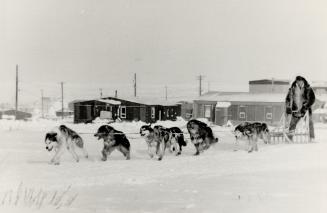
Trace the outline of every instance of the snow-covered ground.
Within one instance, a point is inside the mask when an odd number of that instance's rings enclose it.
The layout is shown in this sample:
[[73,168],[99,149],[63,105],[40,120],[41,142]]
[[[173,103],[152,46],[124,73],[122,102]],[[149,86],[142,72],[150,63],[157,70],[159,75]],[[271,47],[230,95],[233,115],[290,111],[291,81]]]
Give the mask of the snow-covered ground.
[[[136,134],[128,134],[132,149],[130,161],[125,160],[119,152],[115,151],[105,163],[100,160],[100,152],[102,148],[102,142],[97,140],[92,135],[101,124],[73,124],[68,121],[64,123],[81,134],[85,140],[86,148],[90,155],[90,159],[83,159],[78,163],[74,162],[72,157],[67,151],[61,161],[61,165],[57,166],[47,164],[53,154],[45,150],[44,139],[45,133],[60,123],[54,121],[38,120],[23,122],[8,120],[0,120],[0,212],[76,212],[80,213],[95,212],[225,212],[231,213],[250,212],[280,213],[285,212],[327,212],[327,125],[316,124],[316,143],[304,144],[282,144],[266,145],[259,142],[259,152],[248,154],[245,150],[245,142],[241,143],[241,150],[234,152],[233,147],[234,138],[229,128],[213,127],[215,134],[220,138],[219,143],[213,146],[199,156],[193,156],[195,150],[192,144],[188,143],[181,156],[174,156],[168,152],[162,161],[150,160],[147,154],[145,141]],[[137,133],[143,122],[123,123],[111,124],[117,129],[129,133]],[[180,120],[175,122],[160,122],[165,127],[178,126],[185,130],[186,121]]]

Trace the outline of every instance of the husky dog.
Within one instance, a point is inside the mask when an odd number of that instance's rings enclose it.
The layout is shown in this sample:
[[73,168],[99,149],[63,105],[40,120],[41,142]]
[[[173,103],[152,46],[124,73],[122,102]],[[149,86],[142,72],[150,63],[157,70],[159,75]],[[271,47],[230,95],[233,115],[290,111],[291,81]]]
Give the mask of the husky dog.
[[171,152],[177,152],[177,156],[178,155],[180,154],[182,150],[181,146],[186,146],[182,132],[179,128],[175,127],[171,128],[166,128],[160,125],[157,125],[152,128],[150,123],[150,125],[143,125],[140,129],[140,135],[145,138],[145,140],[148,146],[148,153],[151,158],[152,158],[157,155],[158,160],[162,160],[165,153],[166,148],[169,147]]
[[253,151],[258,151],[257,140],[259,138],[263,139],[266,144],[270,142],[269,130],[267,125],[266,123],[262,123],[256,122],[255,123],[243,122],[235,127],[234,132],[236,141],[235,143],[235,147],[234,151],[237,151],[238,145],[238,139],[244,137],[246,137],[249,141],[249,146],[248,151],[249,153]]
[[126,158],[128,161],[130,158],[130,143],[129,141],[123,132],[116,130],[112,127],[108,125],[102,125],[94,135],[94,136],[98,138],[98,140],[103,139],[104,145],[102,152],[102,160],[106,162],[107,158],[111,153],[113,151],[116,149],[122,153]]
[[211,144],[218,142],[218,138],[215,138],[213,134],[212,129],[206,124],[200,121],[194,119],[187,122],[187,128],[190,135],[191,140],[194,145],[196,149],[196,151],[195,155],[199,155],[200,153],[201,152],[207,149],[211,146]]
[[50,163],[52,164],[59,165],[60,163],[60,158],[63,153],[65,147],[67,148],[77,162],[79,162],[79,158],[75,151],[75,147],[77,147],[81,149],[84,154],[85,157],[88,158],[88,154],[86,150],[84,148],[84,144],[83,140],[76,132],[69,128],[64,125],[61,125],[53,131],[48,132],[45,137],[46,150],[50,151],[55,150],[55,154],[53,158],[51,159]]
[[158,154],[159,150],[159,143],[156,139],[155,141],[154,129],[151,127],[151,123],[150,125],[143,125],[140,129],[140,134],[145,140],[147,144],[148,148],[148,153],[151,158]]
[[176,127],[171,127],[173,128],[169,128],[170,138],[170,151],[176,153],[176,155],[180,155],[182,151],[182,146],[186,146],[187,145],[184,139],[184,137],[183,133],[180,128]]

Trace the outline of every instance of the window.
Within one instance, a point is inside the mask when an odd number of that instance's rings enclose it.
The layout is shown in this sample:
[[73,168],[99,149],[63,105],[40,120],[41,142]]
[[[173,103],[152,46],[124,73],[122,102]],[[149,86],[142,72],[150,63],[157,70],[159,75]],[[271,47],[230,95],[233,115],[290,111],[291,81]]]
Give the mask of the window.
[[245,114],[246,116],[245,112],[240,112],[239,115],[240,119],[245,119],[246,118]]
[[120,117],[122,118],[126,118],[126,106],[121,106],[120,113]]
[[151,107],[151,118],[153,118],[154,120],[155,116],[155,107]]
[[266,119],[268,120],[272,120],[272,113],[266,113]]

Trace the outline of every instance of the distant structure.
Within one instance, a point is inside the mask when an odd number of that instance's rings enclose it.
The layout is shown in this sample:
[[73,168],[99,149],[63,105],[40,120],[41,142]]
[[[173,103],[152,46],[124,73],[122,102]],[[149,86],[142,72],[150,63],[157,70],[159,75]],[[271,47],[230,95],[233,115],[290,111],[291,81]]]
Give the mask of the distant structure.
[[64,109],[57,110],[55,113],[57,117],[62,117],[60,118],[68,117],[72,117],[74,115],[74,111],[67,108],[62,108]]
[[105,97],[107,98],[77,102],[74,103],[74,122],[79,123],[83,122],[84,123],[92,122],[95,118],[99,117],[103,117],[109,120],[113,120],[118,119],[128,121],[141,121],[149,123],[153,123],[159,120],[176,120],[177,116],[181,116],[181,105],[175,102],[171,102],[163,100],[158,100],[151,98],[143,98],[135,97],[125,98]]
[[33,114],[25,112],[18,110],[17,111],[14,109],[10,109],[12,110],[6,110],[1,113],[2,115],[2,119],[6,118],[10,118],[11,117],[16,119],[17,120],[27,120],[31,118]]
[[249,81],[249,92],[252,93],[283,93],[287,94],[288,90],[290,86],[290,81],[286,80],[268,79],[264,79],[260,80],[255,80]]
[[312,87],[316,95],[327,95],[327,82],[325,81],[316,81],[311,83],[311,87]]
[[275,124],[279,122],[284,111],[284,104],[286,95],[290,85],[290,82],[286,80],[266,79],[257,80],[249,81],[249,92],[209,92],[194,100],[193,107],[193,117],[198,118],[206,118],[210,121],[218,125],[224,125],[229,120],[236,124],[245,121],[262,121],[271,124]]

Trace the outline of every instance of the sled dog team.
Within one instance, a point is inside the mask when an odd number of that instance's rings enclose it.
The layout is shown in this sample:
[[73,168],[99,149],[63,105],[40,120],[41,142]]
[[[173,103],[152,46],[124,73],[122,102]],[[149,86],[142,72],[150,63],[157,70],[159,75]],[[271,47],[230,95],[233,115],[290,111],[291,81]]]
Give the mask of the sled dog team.
[[[150,158],[155,158],[162,161],[167,148],[172,153],[179,156],[182,152],[182,148],[187,145],[182,131],[179,127],[166,128],[160,125],[153,126],[149,125],[143,125],[140,129],[140,134],[145,140]],[[75,151],[76,147],[81,150],[85,158],[88,158],[88,154],[84,147],[84,143],[83,140],[76,132],[64,125],[61,125],[54,130],[47,133],[45,139],[46,149],[49,151],[55,150],[55,154],[49,163],[57,165],[60,163],[60,158],[66,148],[71,153],[74,159],[78,162],[79,158]],[[101,125],[93,136],[99,140],[103,139],[102,160],[106,161],[109,155],[115,150],[120,151],[129,161],[130,157],[130,142],[124,133],[115,129],[108,125]],[[218,138],[214,137],[213,131],[207,124],[197,120],[190,120],[186,126],[190,136],[191,142],[194,144],[196,151],[194,155],[198,155],[202,152],[210,147],[214,143],[218,142]],[[235,127],[234,132],[236,140],[235,148],[237,148],[239,138],[247,138],[249,141],[249,148],[248,152],[257,151],[257,139],[259,138],[263,139],[267,144],[269,140],[269,131],[267,125],[264,123],[252,123],[244,122]]]

